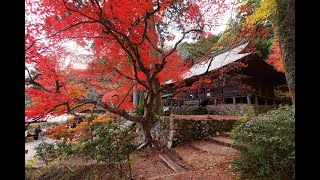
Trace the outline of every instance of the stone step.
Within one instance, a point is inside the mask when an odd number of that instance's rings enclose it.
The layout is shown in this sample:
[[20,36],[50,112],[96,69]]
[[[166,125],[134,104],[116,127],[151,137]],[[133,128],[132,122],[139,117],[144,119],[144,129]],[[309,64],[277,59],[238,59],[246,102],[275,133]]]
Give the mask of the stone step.
[[231,136],[231,132],[221,132],[221,136],[222,136],[227,138]]
[[207,152],[213,155],[222,156],[231,156],[235,154],[236,154],[237,151],[234,148],[222,145],[217,143],[213,143],[208,141],[195,141],[191,143],[190,144],[199,150],[203,152]]
[[[176,173],[178,174],[173,173],[167,176],[154,178],[155,179],[199,179],[217,179],[230,180],[236,178],[230,178],[231,174],[229,171],[225,171],[231,162],[236,152],[233,148],[224,146],[210,142],[201,140],[203,141],[195,141],[181,144],[173,148],[178,154],[182,157],[183,161],[192,166],[191,167],[188,172],[184,173]],[[214,175],[216,171],[219,174]],[[209,173],[203,173],[207,171]]]
[[228,138],[221,136],[218,136],[214,137],[210,137],[206,138],[206,140],[212,142],[222,145],[229,147],[231,147],[234,141],[233,139]]

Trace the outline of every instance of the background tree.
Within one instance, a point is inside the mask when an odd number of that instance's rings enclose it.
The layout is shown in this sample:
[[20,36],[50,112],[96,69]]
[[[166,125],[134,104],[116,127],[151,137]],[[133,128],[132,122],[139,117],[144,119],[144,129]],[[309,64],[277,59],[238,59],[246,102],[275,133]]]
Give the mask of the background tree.
[[295,104],[295,0],[263,0],[259,5],[247,19],[245,23],[249,26],[257,26],[266,23],[269,19],[273,19],[272,23],[276,28],[277,32],[276,33],[276,39],[279,39],[283,66],[284,66],[285,73],[289,89],[292,96],[292,103]]

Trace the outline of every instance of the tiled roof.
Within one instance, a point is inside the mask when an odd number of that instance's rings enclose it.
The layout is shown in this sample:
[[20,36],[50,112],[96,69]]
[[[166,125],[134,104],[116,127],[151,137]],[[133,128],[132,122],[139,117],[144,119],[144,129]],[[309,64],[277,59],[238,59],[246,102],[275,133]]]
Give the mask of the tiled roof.
[[[251,52],[247,53],[239,54],[248,44],[250,42],[245,43],[225,52],[220,54],[216,55],[208,60],[194,65],[190,68],[190,70],[182,75],[183,79],[185,79],[198,75],[204,74],[207,71],[209,64],[210,66],[208,71],[211,71],[217,69],[226,65],[230,63],[238,60],[250,54],[251,54]],[[170,84],[174,82],[175,81],[171,79],[167,81],[166,80],[165,84]]]

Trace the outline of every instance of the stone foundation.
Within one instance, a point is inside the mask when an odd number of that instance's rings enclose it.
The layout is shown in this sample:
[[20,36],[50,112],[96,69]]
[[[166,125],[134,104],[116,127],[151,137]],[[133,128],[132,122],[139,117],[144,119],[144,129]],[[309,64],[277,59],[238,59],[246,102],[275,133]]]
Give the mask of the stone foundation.
[[189,142],[187,141],[202,139],[209,136],[214,136],[218,133],[216,132],[229,131],[232,129],[234,124],[236,120],[241,118],[238,116],[213,116],[215,115],[210,116],[204,115],[206,116],[181,116],[175,115],[177,116],[159,116],[157,122],[153,131],[153,135],[154,139],[159,141],[161,144],[170,148],[174,147],[184,142]]
[[268,111],[276,107],[275,105],[258,105],[238,104],[221,104],[216,106],[212,105],[207,105],[206,107],[192,106],[172,107],[171,112],[171,114],[182,115],[226,115],[241,116],[245,114],[250,111],[253,111],[256,115],[267,112]]

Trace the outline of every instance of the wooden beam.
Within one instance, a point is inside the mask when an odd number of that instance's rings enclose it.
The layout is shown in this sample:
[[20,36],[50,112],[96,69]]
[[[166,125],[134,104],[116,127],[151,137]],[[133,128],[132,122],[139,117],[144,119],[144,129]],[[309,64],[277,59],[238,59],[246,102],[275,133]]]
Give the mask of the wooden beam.
[[251,95],[247,95],[247,104],[249,104],[250,106],[251,102]]

